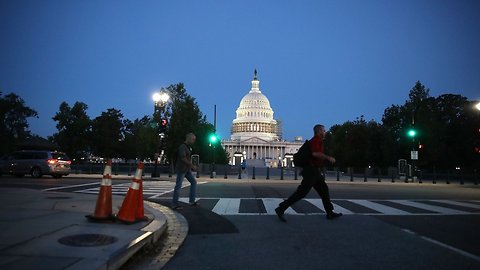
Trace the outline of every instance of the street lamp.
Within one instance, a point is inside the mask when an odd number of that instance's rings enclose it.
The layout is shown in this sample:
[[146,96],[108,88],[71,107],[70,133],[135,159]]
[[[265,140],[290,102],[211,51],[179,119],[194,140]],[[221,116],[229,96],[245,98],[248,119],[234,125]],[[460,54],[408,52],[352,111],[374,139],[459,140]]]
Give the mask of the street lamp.
[[480,111],[480,100],[475,106],[476,109]]
[[163,140],[166,134],[164,134],[167,122],[164,115],[162,116],[164,113],[165,107],[170,98],[169,94],[163,87],[160,91],[153,94],[152,98],[154,102],[154,113],[153,117],[156,122],[157,132],[160,140],[160,144],[158,153],[155,153],[155,158],[154,169],[151,176],[154,177],[158,177],[157,170],[158,163],[158,159],[163,153]]

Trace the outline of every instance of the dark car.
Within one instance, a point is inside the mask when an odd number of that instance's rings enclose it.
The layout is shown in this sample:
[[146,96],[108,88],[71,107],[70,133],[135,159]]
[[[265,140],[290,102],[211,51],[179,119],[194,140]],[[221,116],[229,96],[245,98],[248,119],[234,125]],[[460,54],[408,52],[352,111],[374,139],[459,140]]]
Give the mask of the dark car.
[[61,178],[62,176],[70,174],[71,170],[70,166],[71,162],[70,158],[65,153],[54,151],[18,151],[4,157],[0,160],[0,174],[11,174],[20,177],[24,176],[26,174],[30,174],[32,177],[39,178],[43,175],[50,175],[56,178]]

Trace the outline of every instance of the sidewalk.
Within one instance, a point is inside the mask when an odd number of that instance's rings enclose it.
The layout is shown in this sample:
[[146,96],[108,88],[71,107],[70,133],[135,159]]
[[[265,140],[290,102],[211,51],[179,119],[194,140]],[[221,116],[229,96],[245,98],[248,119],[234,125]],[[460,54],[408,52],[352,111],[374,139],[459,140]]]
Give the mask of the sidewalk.
[[[0,269],[67,269],[71,270],[82,269],[118,269],[145,244],[156,242],[168,226],[166,217],[162,212],[162,207],[148,202],[144,203],[145,214],[150,220],[129,225],[118,222],[102,223],[91,223],[84,216],[94,212],[97,196],[84,194],[51,192],[27,189],[11,188],[0,188]],[[124,196],[113,196],[113,214],[117,213],[123,201]]]

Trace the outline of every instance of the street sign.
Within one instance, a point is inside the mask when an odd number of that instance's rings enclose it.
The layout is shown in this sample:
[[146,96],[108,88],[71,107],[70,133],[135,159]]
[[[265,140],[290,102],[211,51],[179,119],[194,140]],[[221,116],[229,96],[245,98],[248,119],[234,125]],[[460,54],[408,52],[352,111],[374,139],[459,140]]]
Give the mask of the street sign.
[[418,160],[418,151],[411,151],[411,159],[414,160]]

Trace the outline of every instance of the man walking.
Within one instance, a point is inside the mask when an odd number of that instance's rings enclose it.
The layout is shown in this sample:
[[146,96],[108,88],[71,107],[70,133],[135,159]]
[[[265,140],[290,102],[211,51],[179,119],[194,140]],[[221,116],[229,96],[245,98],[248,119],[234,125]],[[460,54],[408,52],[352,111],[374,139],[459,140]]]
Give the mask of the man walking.
[[286,222],[284,215],[285,210],[292,205],[306,196],[313,186],[321,198],[326,214],[326,219],[333,219],[342,216],[341,212],[336,214],[333,210],[333,206],[330,200],[329,190],[327,185],[325,182],[325,177],[323,171],[324,160],[335,163],[335,158],[324,154],[324,149],[323,140],[326,133],[324,125],[315,125],[313,129],[314,133],[314,137],[309,142],[309,146],[312,152],[312,156],[309,162],[309,166],[304,167],[302,173],[303,178],[301,183],[293,194],[286,200],[280,203],[278,207],[274,210],[281,221]]
[[180,205],[178,203],[180,190],[182,186],[183,179],[186,178],[190,183],[189,201],[189,205],[197,205],[195,198],[196,192],[196,186],[197,182],[192,173],[192,170],[197,170],[197,168],[191,161],[191,154],[192,150],[191,147],[194,143],[197,137],[192,133],[188,133],[184,142],[179,147],[177,151],[177,155],[175,167],[176,177],[176,184],[174,189],[173,198],[172,209],[181,209]]

